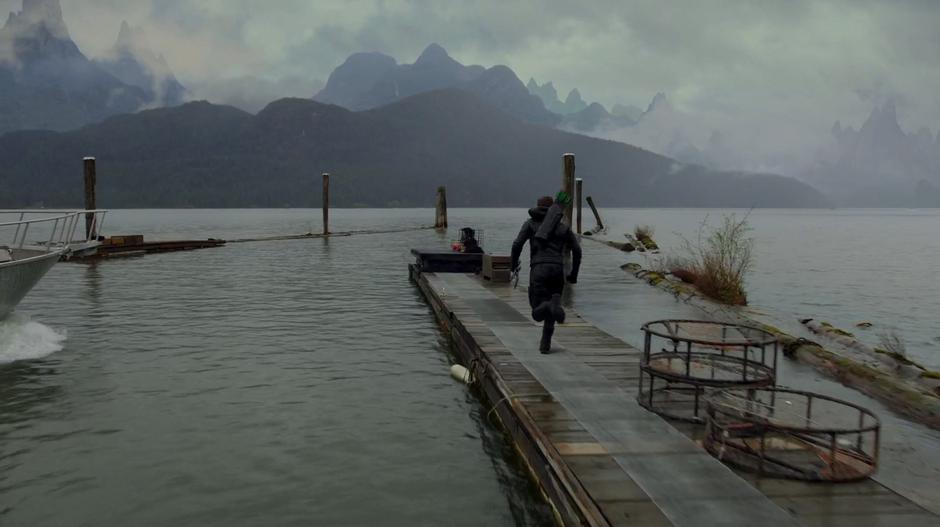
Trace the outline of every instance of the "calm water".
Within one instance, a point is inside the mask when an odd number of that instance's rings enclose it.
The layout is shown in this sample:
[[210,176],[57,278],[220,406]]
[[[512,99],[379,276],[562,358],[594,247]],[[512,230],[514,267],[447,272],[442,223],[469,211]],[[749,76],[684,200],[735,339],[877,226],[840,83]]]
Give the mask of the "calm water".
[[[450,380],[448,356],[430,310],[407,281],[408,246],[439,243],[433,231],[398,235],[233,245],[222,249],[99,263],[57,265],[19,310],[66,336],[63,350],[43,359],[0,366],[0,526],[71,525],[486,525],[543,524],[549,517],[502,439],[486,422],[486,412],[465,388]],[[155,237],[192,234],[233,237],[246,234],[305,232],[311,212],[193,212],[115,213],[109,232],[145,232]],[[414,214],[384,211],[337,217],[337,225],[363,229],[415,223]],[[28,338],[48,344],[46,335],[34,328]],[[6,345],[22,337],[7,327]]]
[[[22,305],[17,319],[0,324],[0,359],[30,358],[0,367],[0,525],[437,525],[540,525],[551,519],[501,435],[486,421],[487,409],[448,376],[449,358],[430,311],[407,280],[408,247],[442,244],[450,238],[429,231],[332,239],[234,244],[219,249],[89,264],[59,264]],[[758,244],[758,263],[750,285],[751,302],[782,317],[815,316],[846,326],[865,319],[903,330],[911,354],[936,365],[940,284],[936,264],[940,243],[932,234],[940,223],[938,212],[896,211],[754,211],[751,218]],[[150,238],[210,237],[233,238],[318,231],[318,212],[298,210],[252,211],[119,211],[108,218],[107,233],[144,233]],[[618,267],[626,257],[605,247],[588,243],[583,282],[572,300],[586,316],[628,341],[638,342],[640,321],[681,311],[671,299],[630,281]],[[885,447],[896,460],[882,471],[888,484],[905,491],[935,482],[940,474],[938,435],[888,415]],[[719,211],[677,210],[605,210],[612,234],[640,223],[655,225],[662,246],[674,245],[677,232],[691,237],[706,215],[719,220]],[[452,210],[450,224],[483,226],[488,249],[506,250],[525,213],[514,210]],[[404,227],[430,223],[431,210],[338,210],[333,212],[334,230]],[[787,371],[792,384],[839,395],[855,394],[796,367]],[[928,488],[919,498],[929,502],[934,496]]]
[[[754,210],[749,217],[756,243],[756,264],[748,285],[750,303],[759,309],[796,325],[799,318],[814,317],[851,331],[870,345],[879,345],[879,333],[893,330],[903,337],[909,356],[940,371],[940,235],[940,209],[918,210]],[[605,220],[612,225],[610,234],[630,232],[637,223],[654,225],[657,241],[668,250],[681,248],[681,238],[694,239],[703,220],[719,225],[723,214],[748,215],[748,211],[668,210],[621,210],[606,211]],[[859,322],[871,322],[876,325],[867,331],[854,328]]]

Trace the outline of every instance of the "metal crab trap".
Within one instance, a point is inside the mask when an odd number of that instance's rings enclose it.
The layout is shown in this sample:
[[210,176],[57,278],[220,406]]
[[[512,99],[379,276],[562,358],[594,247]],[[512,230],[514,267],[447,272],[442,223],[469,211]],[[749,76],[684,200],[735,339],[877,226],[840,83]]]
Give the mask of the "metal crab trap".
[[643,325],[645,336],[643,357],[640,363],[640,376],[638,402],[643,407],[665,417],[699,423],[704,422],[705,397],[709,391],[730,387],[771,386],[775,384],[779,344],[773,334],[757,328],[716,322],[684,320],[662,320]]
[[874,473],[877,466],[880,437],[880,421],[874,413],[857,405],[819,394],[782,388],[747,388],[717,391],[709,396],[706,406],[707,419],[704,446],[713,455],[724,462],[768,476],[813,481],[843,482],[861,480]]
[[452,247],[456,252],[473,253],[483,253],[484,237],[484,230],[468,227],[464,227],[459,230],[460,235],[458,241],[453,243]]

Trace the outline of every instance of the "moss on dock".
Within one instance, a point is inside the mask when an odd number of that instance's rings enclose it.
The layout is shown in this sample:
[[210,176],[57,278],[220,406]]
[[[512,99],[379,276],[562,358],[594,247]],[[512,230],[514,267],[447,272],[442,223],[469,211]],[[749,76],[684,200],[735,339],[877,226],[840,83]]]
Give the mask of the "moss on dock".
[[844,330],[840,328],[834,326],[830,323],[824,321],[819,323],[827,332],[835,334],[841,336],[851,338],[855,338],[855,335],[850,332]]
[[912,366],[917,368],[924,369],[924,367],[917,363],[913,361],[904,355],[895,351],[890,351],[879,347],[873,348],[874,352],[879,354],[888,356],[897,362],[908,366]]

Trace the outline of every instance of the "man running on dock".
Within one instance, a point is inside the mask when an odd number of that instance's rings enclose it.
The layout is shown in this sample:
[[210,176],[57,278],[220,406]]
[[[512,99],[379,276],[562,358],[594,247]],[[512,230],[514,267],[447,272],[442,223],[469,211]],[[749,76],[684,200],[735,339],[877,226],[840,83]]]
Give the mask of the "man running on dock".
[[[530,242],[530,280],[528,293],[533,319],[538,322],[544,322],[539,350],[545,355],[551,351],[551,341],[556,323],[563,323],[565,319],[565,312],[561,305],[561,298],[566,281],[571,284],[576,284],[582,257],[582,252],[576,236],[569,226],[561,221],[564,214],[564,208],[571,199],[567,193],[562,191],[553,199],[547,196],[538,199],[537,206],[529,210],[530,219],[525,222],[512,246],[511,259],[511,267],[514,272],[518,272],[521,253],[526,242]],[[564,268],[564,255],[567,248],[572,251],[572,264],[571,271],[566,278]]]

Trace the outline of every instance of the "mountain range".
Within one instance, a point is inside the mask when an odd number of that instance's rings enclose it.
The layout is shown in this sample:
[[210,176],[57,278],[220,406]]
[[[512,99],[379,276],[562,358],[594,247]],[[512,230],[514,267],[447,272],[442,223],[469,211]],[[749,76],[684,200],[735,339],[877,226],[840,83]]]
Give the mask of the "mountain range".
[[332,72],[325,87],[313,97],[315,101],[334,104],[353,110],[366,110],[383,106],[414,95],[444,88],[459,88],[474,94],[505,112],[531,123],[554,126],[562,122],[559,116],[547,110],[541,100],[532,94],[510,68],[500,65],[488,69],[478,65],[465,66],[449,56],[445,49],[437,44],[431,44],[424,50],[413,64],[398,64],[393,57],[375,52],[354,54]]
[[563,103],[551,81],[540,84],[532,77],[525,85],[509,67],[500,65],[488,69],[478,65],[466,66],[455,60],[439,44],[430,44],[412,64],[398,64],[395,58],[378,52],[358,53],[352,55],[332,72],[325,87],[313,97],[317,101],[334,104],[353,110],[365,110],[379,107],[412,95],[448,87],[459,88],[472,93],[503,110],[531,123],[555,127],[563,130],[619,140],[643,147],[687,163],[704,164],[716,169],[715,154],[725,150],[719,135],[714,135],[704,149],[700,149],[684,130],[687,120],[670,105],[663,93],[656,94],[645,111],[635,106],[616,105],[609,111],[598,102],[587,103],[576,88],[571,90]]
[[837,121],[831,129],[832,143],[821,149],[818,160],[806,170],[802,177],[812,181],[835,197],[841,203],[857,206],[888,206],[901,207],[914,206],[933,207],[940,206],[940,133],[936,137],[928,128],[921,128],[915,133],[907,133],[900,127],[895,102],[889,100],[874,107],[870,115],[858,130]]
[[556,89],[551,81],[539,85],[534,78],[530,78],[526,86],[530,93],[539,97],[548,110],[561,115],[565,115],[577,113],[587,108],[588,104],[582,99],[580,92],[576,88],[571,90],[567,96],[564,102],[560,100]]
[[[894,102],[889,100],[875,106],[859,129],[836,122],[831,129],[829,141],[819,141],[814,152],[794,152],[788,163],[780,168],[821,189],[838,205],[860,207],[940,207],[940,137],[925,127],[908,133],[901,128]],[[704,128],[700,120],[673,107],[664,93],[657,93],[644,112],[636,113],[636,108],[618,107],[611,113],[598,103],[592,103],[580,111],[564,114],[559,128],[597,137],[629,143],[673,158],[685,163],[702,165],[717,170],[753,165],[753,161],[760,158],[760,153],[740,151],[726,141],[721,132]],[[559,109],[551,82],[540,86],[533,79],[528,89],[547,99],[546,107]],[[764,164],[776,165],[773,156],[767,156]]]
[[[68,130],[99,121],[109,116],[133,112],[143,107],[177,101],[182,87],[176,82],[165,63],[143,47],[140,35],[123,27],[111,58],[101,61],[94,61],[85,56],[72,39],[63,17],[59,0],[24,0],[20,13],[11,13],[0,32],[0,133],[25,129]],[[162,67],[164,75],[146,77],[152,66]]]
[[[535,168],[545,161],[522,159],[517,144],[550,159],[559,155],[547,145],[573,151],[575,144],[606,157],[596,165],[603,180],[619,189],[612,199],[616,204],[705,206],[709,204],[796,206],[826,203],[819,194],[792,179],[721,171],[721,167],[744,166],[716,131],[704,134],[690,125],[691,117],[673,108],[663,93],[657,93],[645,111],[633,106],[614,105],[609,112],[602,104],[586,102],[575,88],[561,101],[552,82],[523,81],[507,66],[462,65],[437,44],[430,44],[412,64],[401,64],[393,57],[377,52],[354,54],[335,69],[310,106],[284,99],[263,107],[256,98],[235,89],[229,100],[244,100],[256,116],[225,106],[194,104],[172,111],[129,115],[142,109],[177,106],[190,96],[163,56],[152,49],[143,30],[122,23],[114,46],[101,57],[89,60],[72,40],[58,0],[23,0],[21,12],[11,14],[0,32],[0,134],[18,130],[47,130],[71,133],[15,133],[1,140],[9,167],[0,176],[0,182],[22,185],[15,193],[1,193],[10,205],[70,202],[71,191],[61,194],[35,181],[71,184],[65,174],[71,161],[46,148],[60,144],[79,158],[89,152],[111,154],[119,173],[127,172],[112,191],[116,206],[167,206],[280,205],[297,202],[296,184],[272,174],[278,186],[258,196],[244,190],[261,183],[230,160],[246,159],[263,174],[269,165],[283,166],[289,175],[305,172],[301,159],[333,171],[348,169],[350,181],[359,178],[364,193],[349,192],[346,205],[419,204],[425,199],[393,187],[387,197],[373,191],[385,184],[367,185],[367,173],[384,178],[376,168],[384,154],[393,164],[404,155],[430,162],[416,169],[429,186],[436,177],[461,190],[464,204],[523,204],[522,190],[539,180]],[[940,206],[940,140],[925,128],[912,135],[901,130],[893,104],[877,108],[859,130],[837,124],[832,129],[833,144],[823,147],[816,163],[799,175],[847,205],[886,206]],[[448,158],[426,150],[433,143],[469,178],[477,177],[474,169],[483,167],[500,175],[505,170],[454,151],[453,140],[470,130],[483,136],[466,142],[519,171],[505,174],[505,185],[518,193],[481,193],[459,181],[458,169],[448,166]],[[279,159],[275,152],[284,149],[257,133],[261,123],[276,123],[276,131],[297,123],[277,109],[292,108],[312,119],[300,134],[312,133],[321,139],[305,146],[318,154],[301,153],[295,140],[285,154],[291,161]],[[634,145],[678,160],[658,169],[644,175],[599,145],[604,145],[643,167],[653,153],[620,144],[563,133],[574,132]],[[414,145],[381,135],[403,121],[401,105],[417,110],[409,126],[426,127],[443,136],[414,135]],[[178,166],[185,195],[161,188],[154,166]],[[343,142],[320,136],[324,116],[330,116],[343,131],[357,130],[360,135],[338,133]],[[166,122],[175,122],[192,142],[183,145],[169,137]],[[667,196],[653,183],[684,181],[674,197]],[[767,190],[772,181],[780,193],[766,198],[751,192],[758,188]],[[226,188],[216,170],[241,182],[242,187]],[[406,181],[414,177],[399,165],[390,172]],[[187,128],[202,125],[215,132],[214,139]],[[643,192],[634,194],[618,186],[622,179]],[[260,78],[245,85],[252,92],[267,81]],[[441,115],[431,115],[423,110],[434,101]],[[129,152],[151,152],[145,164]],[[264,93],[286,91],[280,84],[270,84]],[[200,159],[190,147],[197,143],[208,158]],[[131,146],[117,128],[142,142]],[[512,153],[497,154],[496,138]],[[530,138],[507,134],[496,127],[507,127]],[[289,93],[306,91],[293,80]],[[479,103],[481,116],[465,110]],[[350,155],[351,144],[361,148],[360,156]],[[50,160],[33,157],[37,151],[47,152]],[[139,185],[147,194],[135,197],[132,192]],[[79,144],[89,144],[88,152],[79,152]],[[451,118],[446,125],[439,121],[442,114]],[[444,100],[460,107],[443,108]],[[166,159],[155,155],[163,147]],[[382,149],[392,143],[399,150]]]
[[0,207],[31,205],[74,206],[81,202],[81,158],[92,154],[98,158],[99,204],[108,207],[193,207],[312,206],[319,202],[317,174],[334,173],[332,202],[339,206],[427,206],[433,202],[435,187],[446,184],[452,206],[526,206],[538,195],[551,194],[559,187],[562,153],[572,151],[578,154],[578,173],[601,206],[811,207],[827,205],[826,199],[811,187],[787,177],[714,171],[692,166],[628,145],[571,133],[523,121],[466,89],[453,87],[418,94],[381,107],[358,112],[310,100],[286,99],[272,103],[256,115],[230,107],[200,102],[112,117],[99,124],[68,132],[14,132],[0,138],[0,188],[12,190],[0,194]]
[[186,88],[178,81],[164,56],[153,51],[143,28],[137,27],[132,28],[125,20],[121,26],[116,42],[107,55],[95,61],[102,68],[126,84],[143,89],[151,104],[158,106],[173,106],[181,104],[186,99]]

